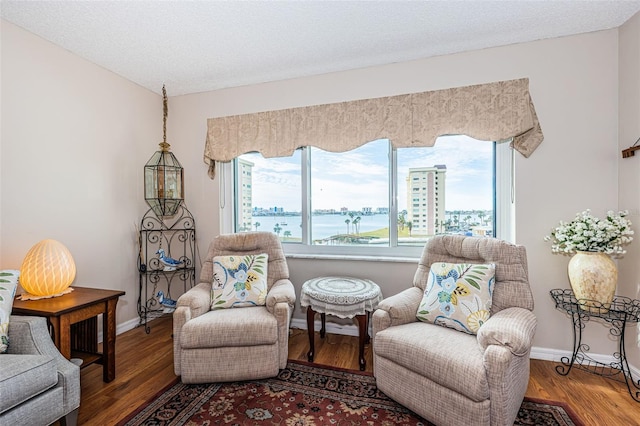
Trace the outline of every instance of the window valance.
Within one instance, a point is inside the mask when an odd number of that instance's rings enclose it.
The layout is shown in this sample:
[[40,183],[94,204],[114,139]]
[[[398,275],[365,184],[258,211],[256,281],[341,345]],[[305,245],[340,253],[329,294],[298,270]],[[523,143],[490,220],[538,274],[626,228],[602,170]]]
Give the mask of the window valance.
[[395,148],[433,146],[439,136],[451,134],[464,134],[480,140],[495,141],[513,138],[512,146],[527,158],[544,139],[528,89],[528,78],[394,96],[247,114],[208,119],[208,128],[203,160],[209,165],[209,174],[213,179],[216,161],[227,162],[246,152],[259,152],[266,158],[292,155],[297,148],[304,146],[314,146],[330,152],[342,152],[351,150],[373,140],[388,138]]

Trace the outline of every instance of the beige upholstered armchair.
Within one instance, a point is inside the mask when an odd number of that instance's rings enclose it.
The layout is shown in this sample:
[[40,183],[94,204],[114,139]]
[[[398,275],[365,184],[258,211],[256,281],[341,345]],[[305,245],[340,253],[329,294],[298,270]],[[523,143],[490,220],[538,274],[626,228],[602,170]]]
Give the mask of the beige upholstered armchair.
[[[382,301],[373,315],[373,349],[374,371],[378,388],[388,396],[439,426],[454,425],[513,425],[528,385],[531,346],[537,322],[532,312],[534,303],[528,280],[527,262],[525,248],[496,239],[455,236],[436,236],[428,241],[421,257],[412,287]],[[495,264],[495,277],[489,318],[479,328],[476,335],[428,322],[418,321],[416,317],[428,282],[432,264],[436,263],[432,281],[437,274],[437,269],[443,262],[475,264]],[[462,309],[459,302],[456,309]]]
[[[201,272],[199,284],[188,291],[179,298],[173,317],[174,371],[186,383],[202,383],[256,379],[276,376],[287,364],[289,327],[292,312],[295,302],[295,290],[289,278],[289,271],[280,242],[276,235],[266,232],[251,232],[218,236],[211,243]],[[256,290],[255,274],[266,273],[266,291],[259,293],[260,303],[246,307],[232,307],[227,299],[228,307],[218,309],[227,296],[215,295],[212,311],[212,283],[221,288],[221,281],[231,276],[238,276],[237,270],[242,273],[241,282],[253,283],[251,290]],[[248,255],[268,254],[266,270],[260,262],[254,270],[244,268],[220,270],[222,256],[232,263],[242,261]],[[227,287],[233,287],[233,281]]]

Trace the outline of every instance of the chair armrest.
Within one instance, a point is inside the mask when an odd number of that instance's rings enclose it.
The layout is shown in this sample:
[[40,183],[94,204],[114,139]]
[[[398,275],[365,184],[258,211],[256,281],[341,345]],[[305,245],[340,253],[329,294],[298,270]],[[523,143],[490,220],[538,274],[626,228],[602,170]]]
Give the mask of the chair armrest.
[[487,322],[480,327],[477,334],[477,340],[484,352],[491,345],[497,345],[506,347],[514,356],[522,356],[529,352],[536,329],[537,325],[537,320],[533,312],[523,308],[513,307],[502,310],[491,316]]
[[46,319],[42,317],[11,315],[9,323],[9,344],[8,353],[12,354],[33,355],[45,355],[50,356],[55,360],[59,380],[58,385],[63,388],[64,411],[65,415],[80,406],[80,370],[79,366],[69,361],[62,355],[54,344],[48,329]]
[[197,317],[209,311],[211,303],[211,284],[203,282],[190,289],[178,298],[176,308],[186,307],[190,312],[190,319]]
[[417,287],[412,287],[394,295],[386,298],[380,302],[373,316],[373,328],[375,333],[391,326],[395,326],[417,321],[416,315],[418,307],[422,298],[423,294],[421,289]]
[[269,311],[273,313],[275,305],[279,303],[287,303],[292,308],[295,306],[296,298],[294,286],[289,279],[280,279],[275,282],[267,293],[266,302],[266,306]]
[[48,355],[53,357],[56,361],[60,360],[68,362],[60,353],[53,342],[47,326],[46,319],[43,317],[11,315],[9,323],[9,346],[8,353],[14,354],[33,355]]

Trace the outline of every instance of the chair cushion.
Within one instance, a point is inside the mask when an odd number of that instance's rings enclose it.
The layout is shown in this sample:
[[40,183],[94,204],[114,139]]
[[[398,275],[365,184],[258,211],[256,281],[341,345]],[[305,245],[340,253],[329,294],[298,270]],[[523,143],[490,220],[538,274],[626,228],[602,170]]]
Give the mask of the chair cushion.
[[438,262],[431,265],[423,297],[418,309],[416,316],[420,321],[424,321],[451,328],[471,334],[476,334],[479,328],[489,319],[492,301],[493,286],[495,282],[495,264],[450,263],[446,262]]
[[483,354],[475,336],[432,324],[420,322],[415,322],[407,324],[391,327],[377,333],[374,338],[374,350],[376,355],[390,360],[432,381],[463,395],[476,402],[485,400],[489,398],[489,389],[483,362]]
[[9,319],[11,314],[13,302],[17,286],[19,271],[17,270],[1,270],[0,273],[0,353],[4,353],[7,351],[9,342],[8,330],[9,324]]
[[180,334],[180,345],[182,349],[251,346],[276,344],[278,340],[278,326],[276,318],[263,306],[240,309],[225,309],[210,311],[185,323]]
[[53,357],[44,355],[5,354],[1,356],[0,365],[0,394],[3,396],[0,399],[0,413],[4,412],[55,386],[58,380],[58,376],[56,364]]
[[211,295],[211,310],[227,308],[256,306],[265,305],[267,290],[268,254],[215,256],[213,260],[213,277]]

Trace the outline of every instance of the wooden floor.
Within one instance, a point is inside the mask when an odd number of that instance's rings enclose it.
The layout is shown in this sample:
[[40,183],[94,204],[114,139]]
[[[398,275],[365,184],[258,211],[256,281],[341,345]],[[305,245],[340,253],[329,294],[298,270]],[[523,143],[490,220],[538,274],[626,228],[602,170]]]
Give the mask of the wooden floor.
[[[170,315],[150,322],[152,332],[147,335],[141,326],[118,336],[116,346],[116,379],[109,383],[102,383],[102,365],[91,365],[81,370],[82,393],[79,420],[80,425],[113,425],[148,400],[174,380],[171,331],[172,324]],[[531,376],[526,396],[567,402],[587,425],[600,426],[640,426],[640,403],[632,400],[624,384],[574,369],[567,377],[558,375],[554,370],[555,364],[547,361],[531,360]],[[325,339],[320,339],[316,332],[316,354],[315,359],[316,363],[358,370],[358,337],[328,334]],[[289,348],[289,359],[306,360],[308,341],[306,330],[292,330]],[[366,346],[367,371],[371,371],[371,349]]]

